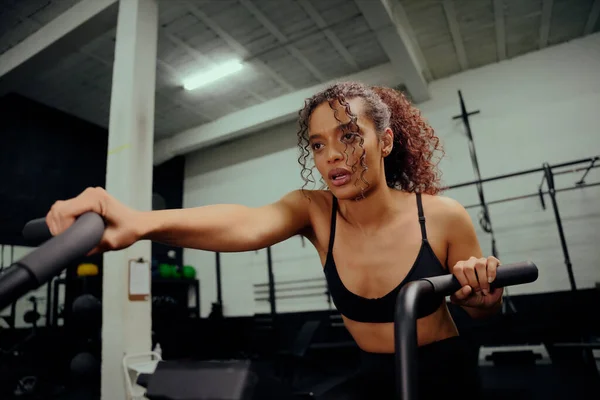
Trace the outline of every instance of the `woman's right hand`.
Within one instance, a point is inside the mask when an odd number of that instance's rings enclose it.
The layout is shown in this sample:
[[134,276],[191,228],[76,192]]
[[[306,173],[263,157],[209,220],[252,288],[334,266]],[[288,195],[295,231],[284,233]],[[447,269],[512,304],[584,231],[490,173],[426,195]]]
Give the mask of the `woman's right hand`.
[[71,226],[79,216],[87,212],[94,212],[102,216],[106,224],[106,228],[101,241],[97,247],[91,251],[88,255],[114,250],[118,250],[129,247],[140,238],[139,224],[141,220],[141,212],[128,207],[107,193],[103,188],[88,188],[74,198],[54,203],[46,217],[46,222],[52,235],[59,235]]

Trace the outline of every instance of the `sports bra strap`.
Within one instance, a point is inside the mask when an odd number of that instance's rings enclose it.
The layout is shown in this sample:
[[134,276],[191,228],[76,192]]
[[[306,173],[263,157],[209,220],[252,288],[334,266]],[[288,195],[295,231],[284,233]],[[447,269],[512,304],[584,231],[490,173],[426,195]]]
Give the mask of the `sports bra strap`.
[[337,208],[338,202],[337,204],[337,199],[334,195],[333,197],[332,204],[332,211],[330,229],[330,237],[328,250],[328,254],[331,254],[332,252],[334,242],[336,226]]
[[423,210],[421,195],[421,193],[416,193],[417,204],[418,210],[419,221],[421,229],[422,237],[423,241],[427,241],[426,227],[425,223],[426,221]]

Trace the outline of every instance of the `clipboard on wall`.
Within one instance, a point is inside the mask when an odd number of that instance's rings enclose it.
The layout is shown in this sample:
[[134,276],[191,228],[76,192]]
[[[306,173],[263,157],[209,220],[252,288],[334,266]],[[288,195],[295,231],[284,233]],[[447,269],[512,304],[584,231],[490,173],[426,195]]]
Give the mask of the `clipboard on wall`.
[[150,263],[141,259],[135,259],[129,260],[128,271],[128,297],[130,301],[147,301],[151,293],[151,272]]

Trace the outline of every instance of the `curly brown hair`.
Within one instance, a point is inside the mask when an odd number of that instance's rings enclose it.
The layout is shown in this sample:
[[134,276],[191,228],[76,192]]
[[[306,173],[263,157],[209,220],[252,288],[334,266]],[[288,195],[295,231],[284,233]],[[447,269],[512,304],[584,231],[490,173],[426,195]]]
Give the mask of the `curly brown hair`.
[[[358,82],[341,82],[328,87],[306,100],[304,106],[299,112],[298,144],[300,152],[298,160],[302,168],[301,175],[305,183],[304,188],[310,182],[315,182],[312,176],[313,167],[308,167],[307,162],[311,154],[308,137],[308,128],[310,116],[316,107],[327,101],[333,110],[336,102],[343,106],[353,126],[359,118],[351,111],[347,100],[359,97],[363,99],[365,106],[365,116],[373,122],[377,133],[383,132],[389,126],[394,134],[394,142],[393,151],[383,160],[387,185],[392,188],[413,192],[436,194],[441,191],[440,185],[441,173],[437,166],[444,152],[439,139],[431,126],[426,123],[418,109],[412,105],[405,95],[400,91],[390,88],[376,86],[370,87]],[[364,151],[361,160],[363,175],[367,168],[364,162]],[[361,136],[360,147],[364,141]],[[335,113],[336,119],[341,122]],[[435,156],[439,151],[439,157]]]

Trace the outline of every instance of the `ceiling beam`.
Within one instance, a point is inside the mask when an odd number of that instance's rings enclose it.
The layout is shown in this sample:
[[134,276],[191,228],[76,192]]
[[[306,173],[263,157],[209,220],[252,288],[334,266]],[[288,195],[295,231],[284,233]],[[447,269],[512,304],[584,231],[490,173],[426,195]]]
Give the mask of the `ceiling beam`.
[[413,52],[423,75],[427,81],[434,80],[426,60],[417,39],[416,34],[413,29],[407,14],[403,6],[399,0],[393,0],[391,3],[391,8],[395,23],[401,33],[402,31],[405,36],[407,41],[410,45],[410,48]]
[[553,0],[544,0],[542,6],[542,12],[540,28],[540,39],[539,48],[541,49],[547,47],[548,43],[549,36],[551,23],[551,19],[553,4]]
[[329,85],[344,80],[360,81],[372,85],[380,85],[393,87],[398,84],[396,69],[392,64],[388,63],[344,77],[342,77],[285,95],[228,115],[214,121],[184,131],[171,137],[156,142],[154,149],[154,164],[158,165],[176,156],[185,154],[256,132],[286,121],[291,121],[297,118],[299,109],[304,105],[305,100]]
[[595,0],[590,11],[590,13],[584,29],[584,35],[588,35],[592,33],[600,15],[600,0]]
[[13,90],[41,70],[45,69],[107,31],[116,24],[116,15],[118,11],[117,0],[82,0],[32,34],[20,43],[7,51],[0,56],[0,96]]
[[414,102],[419,103],[431,99],[426,79],[423,75],[423,67],[419,61],[415,47],[405,28],[397,20],[394,9],[398,7],[397,0],[354,0],[371,29],[375,34],[379,43],[390,60],[396,79],[396,85],[401,83],[405,85]]
[[[248,58],[252,56],[248,50],[227,32],[217,23],[197,7],[194,4],[186,3],[187,7],[191,14],[211,29],[224,41],[230,46],[232,50],[238,54],[243,59]],[[292,85],[282,76],[259,59],[254,58],[249,62],[255,66],[262,72],[273,80],[289,93],[297,89]]]
[[494,0],[493,5],[494,9],[495,23],[496,40],[497,50],[497,57],[498,61],[505,60],[507,52],[506,45],[505,19],[504,0]]
[[443,0],[443,6],[448,24],[451,35],[461,70],[466,70],[469,68],[468,61],[465,48],[457,18],[453,0]]
[[285,44],[289,42],[288,38],[253,4],[251,0],[240,0],[240,2],[263,26],[281,43],[286,45],[285,47],[291,55],[295,57],[304,67],[310,71],[312,75],[316,78],[318,82],[322,82],[326,81],[325,75],[306,58],[296,46],[289,44]]
[[327,24],[320,14],[308,0],[298,0],[298,4],[301,6],[311,19],[324,34],[339,54],[343,57],[347,64],[351,66],[355,71],[360,69],[355,59],[337,36],[331,29],[327,27]]

